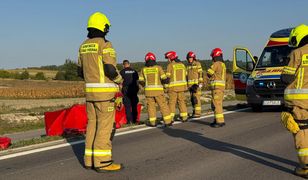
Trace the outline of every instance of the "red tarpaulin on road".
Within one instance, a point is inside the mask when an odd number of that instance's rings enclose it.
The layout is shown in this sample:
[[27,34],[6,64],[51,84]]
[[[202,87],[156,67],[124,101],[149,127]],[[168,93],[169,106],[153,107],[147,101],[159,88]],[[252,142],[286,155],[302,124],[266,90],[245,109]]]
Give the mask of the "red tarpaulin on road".
[[[59,136],[63,135],[64,131],[66,134],[75,133],[85,133],[86,129],[87,122],[86,107],[85,105],[81,105],[77,104],[79,105],[75,105],[70,108],[52,112],[45,112],[45,125],[46,135],[49,136]],[[127,121],[125,113],[125,108],[120,109],[122,110],[116,110],[115,118],[116,128],[120,128],[122,125],[127,123]],[[140,120],[140,114],[142,105],[138,103],[138,115],[137,122],[141,121]]]
[[137,120],[136,120],[138,124],[140,121],[140,116],[142,108],[142,104],[138,104],[137,107],[137,114],[138,112],[137,116]]
[[70,108],[57,111],[53,112],[45,112],[45,125],[46,135],[51,136],[61,136],[65,132],[67,133],[72,132],[76,133],[81,132],[79,133],[84,133],[86,129],[87,119],[86,113],[86,109],[85,105],[81,105],[77,104],[78,105],[75,105]]
[[[116,127],[117,129],[121,127],[122,125],[127,124],[127,120],[125,111],[125,107],[123,107],[119,112],[117,109],[115,117]],[[137,114],[138,112],[136,122],[139,123],[140,121],[140,117],[142,106],[142,104],[138,104],[137,107]]]
[[11,139],[7,137],[0,137],[0,149],[2,149],[3,150],[8,148],[11,144]]
[[45,127],[46,135],[49,136],[58,136],[62,135],[64,130],[63,125],[64,118],[65,116],[66,110],[60,110],[58,111],[50,112],[46,112],[44,113],[45,117]]
[[64,118],[63,126],[65,131],[72,131],[79,132],[81,133],[86,131],[87,121],[86,106],[84,105],[74,105],[74,106],[68,109],[67,108],[66,114]]
[[116,127],[117,129],[121,127],[123,124],[127,124],[127,121],[125,112],[125,108],[123,108],[125,107],[121,108],[121,110],[116,110],[115,119]]

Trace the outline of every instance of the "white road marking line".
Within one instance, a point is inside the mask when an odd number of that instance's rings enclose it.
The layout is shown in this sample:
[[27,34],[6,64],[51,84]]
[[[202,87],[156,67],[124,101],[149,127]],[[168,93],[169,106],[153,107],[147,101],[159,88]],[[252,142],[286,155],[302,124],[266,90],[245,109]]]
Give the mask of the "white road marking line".
[[[78,141],[67,143],[57,145],[46,147],[26,151],[12,154],[1,156],[0,155],[0,160],[8,159],[21,156],[27,155],[40,152],[56,149],[60,148],[74,145],[84,143],[84,140],[80,140]],[[140,128],[133,130],[128,130],[130,131],[116,133],[115,136],[119,136],[129,134],[140,132],[156,128],[157,127],[142,127],[144,128]],[[227,111],[222,114],[230,114],[247,110],[251,108],[242,108],[244,109],[240,109],[232,111]],[[189,121],[191,121],[212,117],[215,115],[214,114],[203,116],[199,118],[194,118]],[[179,124],[183,122],[181,122],[177,121],[172,124]],[[160,127],[162,127],[162,125],[157,126]]]

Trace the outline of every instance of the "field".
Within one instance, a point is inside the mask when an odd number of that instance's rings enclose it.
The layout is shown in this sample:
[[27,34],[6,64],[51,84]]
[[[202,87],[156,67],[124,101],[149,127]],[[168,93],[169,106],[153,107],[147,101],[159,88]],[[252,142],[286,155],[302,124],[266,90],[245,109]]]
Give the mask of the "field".
[[[0,79],[0,99],[38,99],[61,98],[71,98],[84,97],[84,82],[68,81],[63,81],[47,80],[49,81],[41,80],[26,80],[4,79]],[[232,76],[231,74],[227,74],[226,89],[232,89],[234,88]]]
[[22,80],[4,79],[0,79],[0,99],[37,99],[60,98],[65,98],[84,97],[84,82],[66,81],[56,81],[52,80],[48,81],[30,80]]

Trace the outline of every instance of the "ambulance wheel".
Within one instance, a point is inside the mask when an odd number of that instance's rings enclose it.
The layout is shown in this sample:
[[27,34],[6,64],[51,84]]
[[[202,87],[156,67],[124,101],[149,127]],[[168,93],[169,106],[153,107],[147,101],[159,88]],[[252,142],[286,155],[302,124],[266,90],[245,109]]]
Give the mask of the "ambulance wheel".
[[253,112],[261,112],[262,110],[262,105],[260,104],[251,104],[251,105]]

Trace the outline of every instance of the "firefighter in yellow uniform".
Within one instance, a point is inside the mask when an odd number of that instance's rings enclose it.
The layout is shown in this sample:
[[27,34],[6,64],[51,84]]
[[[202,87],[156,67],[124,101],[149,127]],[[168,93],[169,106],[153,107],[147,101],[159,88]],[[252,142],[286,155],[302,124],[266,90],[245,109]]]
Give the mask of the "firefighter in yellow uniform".
[[145,66],[147,67],[142,68],[141,73],[140,71],[139,81],[144,87],[145,94],[147,105],[149,120],[148,125],[154,127],[157,125],[156,110],[156,103],[157,103],[163,116],[163,119],[166,127],[171,126],[172,124],[169,108],[167,104],[167,102],[164,95],[164,89],[163,84],[167,84],[168,83],[168,79],[161,66],[157,65],[155,55],[150,52],[146,54],[145,59]]
[[185,91],[187,91],[187,82],[186,77],[187,73],[185,65],[179,60],[177,54],[173,51],[168,51],[170,52],[165,53],[165,58],[168,59],[169,63],[167,67],[167,71],[166,74],[169,79],[170,77],[170,82],[168,86],[169,104],[169,106],[171,114],[172,119],[174,118],[175,114],[176,104],[178,103],[179,108],[180,112],[181,121],[186,122],[188,118],[186,103]]
[[99,12],[96,12],[89,17],[87,29],[88,31],[88,38],[81,45],[79,49],[79,57],[78,61],[79,67],[79,72],[83,77],[85,81],[86,103],[86,107],[88,120],[85,144],[85,153],[84,158],[85,168],[89,169],[93,168],[98,172],[106,172],[120,170],[123,166],[120,164],[113,163],[112,158],[112,136],[114,128],[115,112],[115,101],[120,104],[120,99],[115,99],[115,93],[119,91],[119,87],[118,84],[121,83],[122,79],[116,67],[116,53],[112,46],[113,45],[104,38],[109,31],[110,23],[107,17],[103,14]]
[[282,112],[281,117],[282,122],[289,131],[293,134],[295,143],[295,147],[298,153],[299,162],[299,166],[295,169],[294,173],[299,176],[303,177],[308,178],[308,26],[303,24],[293,29],[290,34],[289,41],[289,46],[296,48],[290,53],[289,58],[290,59],[288,65],[284,67],[282,74],[281,79],[287,86],[284,93],[285,106],[285,110]]
[[191,101],[193,108],[193,113],[191,117],[193,118],[197,118],[201,116],[201,91],[203,80],[203,74],[202,67],[200,62],[196,60],[196,56],[194,52],[190,51],[188,53],[186,58],[188,62],[187,69],[187,76],[188,86],[190,93]]
[[214,122],[210,124],[212,128],[213,127],[216,128],[223,127],[225,124],[223,112],[223,102],[225,85],[226,73],[226,67],[223,61],[223,54],[221,49],[220,48],[216,48],[212,50],[211,55],[213,63],[209,69],[208,68],[207,74],[210,79],[210,85],[212,93],[212,108],[214,112],[214,118],[215,116]]

